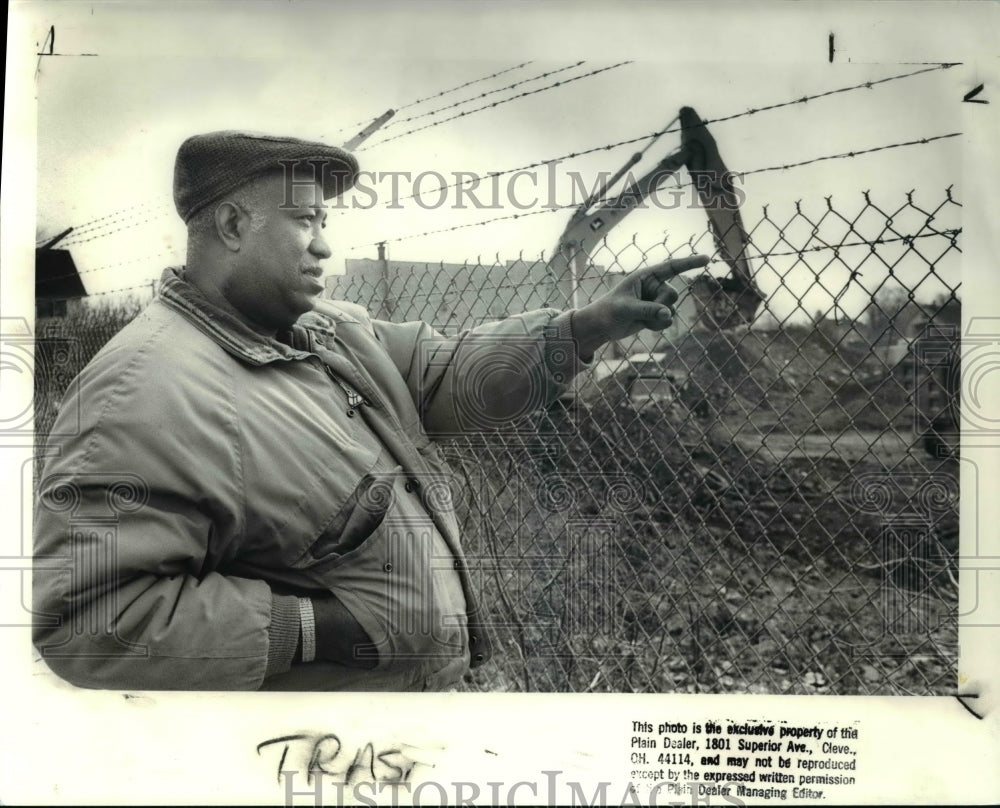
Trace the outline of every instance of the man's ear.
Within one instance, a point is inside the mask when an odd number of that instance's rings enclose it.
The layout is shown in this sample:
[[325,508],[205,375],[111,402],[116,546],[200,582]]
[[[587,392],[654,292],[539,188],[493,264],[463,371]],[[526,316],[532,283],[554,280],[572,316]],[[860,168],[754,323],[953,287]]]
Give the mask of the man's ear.
[[215,209],[215,223],[218,236],[227,249],[234,252],[239,251],[245,231],[242,221],[246,218],[243,211],[236,203],[227,200],[220,203]]

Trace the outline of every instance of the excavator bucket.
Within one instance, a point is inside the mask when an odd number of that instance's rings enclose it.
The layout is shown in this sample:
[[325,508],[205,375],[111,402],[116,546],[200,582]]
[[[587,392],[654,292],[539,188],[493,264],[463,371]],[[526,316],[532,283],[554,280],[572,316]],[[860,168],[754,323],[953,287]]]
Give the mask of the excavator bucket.
[[752,322],[764,297],[755,283],[747,254],[749,241],[739,210],[740,195],[735,187],[734,176],[723,163],[716,144],[705,123],[691,107],[680,109],[681,149],[685,156],[685,164],[706,214],[719,256],[730,267],[731,277],[721,279],[704,274],[693,281],[691,289],[701,303],[704,326],[715,329],[725,329]]

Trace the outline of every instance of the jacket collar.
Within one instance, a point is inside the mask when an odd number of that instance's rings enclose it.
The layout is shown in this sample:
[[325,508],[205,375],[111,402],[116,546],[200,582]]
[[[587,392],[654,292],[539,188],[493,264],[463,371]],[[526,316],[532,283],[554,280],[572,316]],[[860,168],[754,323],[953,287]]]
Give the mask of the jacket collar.
[[278,334],[275,338],[263,336],[229,313],[214,305],[194,286],[184,279],[184,267],[168,267],[162,274],[159,295],[162,302],[180,313],[229,353],[252,365],[262,365],[281,360],[299,360],[313,355],[314,337],[311,331],[320,329],[328,336],[333,336],[335,324],[326,318],[320,319],[309,314],[305,315],[287,331]]

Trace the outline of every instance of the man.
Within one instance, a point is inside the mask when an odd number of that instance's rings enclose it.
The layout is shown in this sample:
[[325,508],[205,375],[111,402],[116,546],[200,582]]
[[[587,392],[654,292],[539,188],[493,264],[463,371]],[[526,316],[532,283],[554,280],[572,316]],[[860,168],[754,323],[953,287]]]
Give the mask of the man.
[[177,154],[173,195],[189,236],[186,267],[166,269],[158,298],[95,357],[78,377],[77,401],[67,400],[52,433],[35,516],[34,642],[53,671],[79,687],[156,689],[219,689],[414,690],[447,688],[490,656],[489,640],[466,569],[455,518],[444,490],[448,469],[432,440],[522,416],[554,399],[602,343],[668,324],[676,295],[665,280],[708,261],[700,256],[634,272],[605,297],[574,312],[534,311],[446,338],[424,324],[372,321],[360,306],[319,299],[322,260],[330,257],[324,201],[350,188],[359,170],[352,154],[323,144],[235,132],[216,132],[187,139]]

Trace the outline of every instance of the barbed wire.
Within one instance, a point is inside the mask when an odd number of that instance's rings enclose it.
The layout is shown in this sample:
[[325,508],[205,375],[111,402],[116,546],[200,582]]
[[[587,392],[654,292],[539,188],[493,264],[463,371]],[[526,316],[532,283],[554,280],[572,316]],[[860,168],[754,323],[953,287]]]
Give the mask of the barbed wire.
[[[460,180],[431,189],[426,193],[436,193],[457,186],[528,170],[603,151],[609,151],[621,146],[634,144],[650,138],[658,138],[666,134],[681,132],[683,127],[674,127],[675,118],[665,128],[638,136],[572,152],[559,156],[508,169],[471,176],[467,176]],[[833,95],[863,89],[871,89],[879,85],[927,73],[954,67],[958,63],[938,63],[932,67],[848,86],[837,89],[748,110],[704,121],[706,125],[715,123],[731,121],[736,119]],[[415,193],[384,204],[391,204],[413,198],[419,195]]]
[[[923,138],[831,155],[825,155],[794,163],[749,170],[742,172],[733,172],[742,176],[773,171],[788,170],[824,161],[839,159],[850,159],[875,152],[915,145],[923,145],[936,141],[960,136],[962,132]],[[361,243],[344,248],[348,251],[365,247],[376,246],[380,243],[391,243],[478,226],[484,226],[497,221],[520,218],[541,213],[580,208],[578,204],[548,206],[538,211],[500,216],[445,228],[436,229],[400,237],[381,239],[377,241]],[[695,186],[692,181],[674,185],[674,190]]]
[[[682,127],[673,127],[673,121],[666,128],[642,135],[597,146],[517,167],[464,178],[452,183],[447,183],[427,192],[434,193],[442,191],[468,183],[474,183],[485,179],[502,176],[572,159],[601,151],[609,151],[620,146],[633,144],[651,138],[658,138],[664,135],[681,131]],[[763,112],[781,108],[842,93],[863,89],[871,89],[879,85],[935,71],[949,69],[958,63],[937,63],[933,66],[872,81],[868,81],[783,102],[750,109],[743,112],[706,120],[705,124],[711,124],[729,121]],[[127,228],[118,227],[100,235],[90,235],[85,240],[78,237],[90,233],[103,221],[107,224],[100,225],[100,229],[104,229],[117,223],[108,220],[117,218],[119,222],[123,220],[129,211],[138,210],[156,205],[165,205],[169,200],[166,196],[157,200],[138,204],[121,209],[78,226],[68,238],[65,246],[81,244]],[[577,77],[526,93],[520,94],[471,111],[412,130],[372,145],[377,146],[407,134],[447,122],[463,115],[490,108],[526,95],[552,88],[629,63],[624,62]],[[385,204],[390,204],[415,198],[420,194],[414,193]],[[785,167],[772,167],[764,169],[757,169],[754,173],[760,173],[766,171],[777,170]],[[531,62],[527,62],[500,73],[523,67]],[[152,219],[148,218],[132,225],[142,224]],[[817,158],[813,161],[821,159],[834,159],[830,156],[825,158]],[[894,146],[880,147],[882,148],[893,148]],[[461,86],[467,86],[474,81]],[[858,154],[868,152],[854,152]],[[419,102],[414,102],[410,106],[414,105]],[[955,135],[949,135],[944,137],[950,137]]]
[[373,242],[360,243],[343,249],[347,251],[373,246],[383,243],[392,243],[419,238],[430,235],[445,233],[468,228],[482,226],[505,220],[510,220],[559,211],[576,206],[553,206],[534,211],[503,215],[469,223],[431,230],[420,233],[391,238],[383,239]]
[[[717,123],[789,106],[860,89],[870,89],[882,84],[940,70],[949,69],[961,63],[939,63],[932,67],[906,73],[870,81],[802,97],[783,102],[756,108],[752,108],[744,112],[707,120],[704,123]],[[680,131],[682,127],[676,129],[671,131]]]
[[[157,220],[169,215],[167,199],[155,204],[151,203],[145,206],[146,210],[136,214],[125,213],[103,223],[81,231],[75,231],[60,245],[67,247],[81,244],[96,240],[120,231],[129,229],[151,221]],[[136,217],[144,214],[147,218],[141,219]]]
[[[128,221],[110,229],[101,229],[100,232],[92,233],[84,238],[69,240],[63,245],[67,247],[78,246],[96,240],[110,236],[116,233],[131,229],[156,220],[163,218],[168,215],[167,210],[155,213],[150,212],[145,219],[132,219]],[[111,223],[107,226],[110,227]]]
[[585,60],[523,79],[503,87],[487,91],[476,96],[466,98],[438,108],[401,119],[393,119],[380,129],[384,131],[394,126],[427,117],[455,108],[464,104],[476,101],[494,94],[510,90],[527,83],[550,77],[585,64]]
[[525,62],[464,83],[443,91],[427,96],[418,99],[405,105],[398,107],[397,110],[405,109],[464,88],[480,82],[492,79],[513,71],[527,66],[534,63],[530,60]]
[[[464,104],[479,100],[493,94],[509,90],[530,82],[550,77],[559,73],[567,71],[585,64],[585,61],[580,61],[569,65],[518,81],[504,87],[488,91],[477,96],[461,100],[449,105],[424,113],[406,118],[400,121],[391,122],[382,129],[388,128],[398,123],[402,123],[436,114],[445,110],[459,107]],[[520,94],[480,108],[465,113],[461,113],[448,119],[436,122],[434,125],[458,118],[468,114],[486,109],[506,103],[517,98],[547,89],[551,89],[579,78],[583,78],[612,68],[604,68],[582,76],[574,77],[564,82],[558,82],[548,87]],[[95,229],[102,229],[110,226],[124,219],[125,215],[110,214],[97,220],[90,224],[104,221],[108,219],[114,219],[105,224],[87,228],[85,224],[79,228],[85,234],[91,233]],[[78,238],[80,233],[75,231],[71,236],[72,241],[67,242],[67,246],[74,244],[79,244],[117,232],[124,228],[119,227],[102,234],[83,239]],[[443,95],[465,86],[469,85],[488,78],[492,78],[505,72],[509,72],[515,68],[508,68],[507,70],[496,73],[482,79],[467,83],[451,90],[445,91],[439,95]],[[123,213],[143,207],[144,206],[140,205],[125,209]],[[421,129],[431,127],[421,127],[402,134],[408,134]],[[396,138],[395,137],[380,141],[380,144]],[[364,124],[368,121],[362,121],[354,125],[355,126]],[[345,127],[337,132],[353,128],[353,127]],[[523,67],[531,62],[527,62],[516,67]],[[418,101],[405,106],[414,106],[420,101]],[[165,200],[155,204],[166,205]],[[141,224],[147,222],[149,219],[136,223]],[[145,204],[146,207],[155,203],[151,202]],[[628,63],[621,63],[612,67],[620,66]],[[373,145],[381,145],[377,143]]]
[[[396,111],[413,107],[421,103],[446,95],[474,84],[494,78],[524,67],[533,63],[528,61],[509,68],[475,79],[428,96],[420,98],[396,108]],[[142,203],[117,210],[96,219],[86,222],[75,228],[74,237],[79,231],[89,229],[90,226],[118,216],[128,211],[137,209],[154,204],[164,204],[168,200],[164,200]],[[353,124],[342,127],[333,133],[338,134],[371,123],[371,119],[365,119]],[[37,243],[43,243],[48,239],[41,239]],[[583,63],[577,62],[575,66]],[[390,122],[387,126],[394,124]],[[528,79],[524,82],[534,79]]]
[[85,296],[88,298],[98,297],[106,295],[129,291],[134,291],[139,289],[148,290],[158,282],[154,277],[144,282],[133,286],[132,286],[98,292],[90,293]]
[[827,160],[851,158],[881,151],[915,145],[924,145],[936,141],[961,136],[961,131],[942,135],[927,137],[909,141],[842,153],[818,157],[799,162],[751,170],[743,172],[736,172],[737,174],[748,175],[783,170],[800,167]]
[[835,244],[821,244],[810,247],[785,251],[769,251],[765,253],[757,252],[757,257],[766,259],[772,257],[785,257],[826,250],[838,251],[845,248],[864,247],[897,243],[910,244],[916,239],[932,237],[941,237],[948,238],[956,249],[960,250],[957,245],[957,236],[962,233],[962,227],[940,230],[932,230],[909,235],[860,240]]
[[363,151],[401,138],[482,111],[494,108],[516,100],[559,87],[606,72],[631,63],[631,61],[625,61],[616,64],[593,70],[587,73],[565,79],[543,87],[525,91],[480,107],[458,113],[454,115],[407,131],[379,141],[369,146],[360,148],[355,151]]
[[73,228],[74,232],[67,237],[67,241],[75,241],[79,236],[87,234],[94,230],[110,226],[125,218],[126,214],[132,211],[155,207],[164,206],[173,201],[166,194],[151,200],[122,208]]
[[125,261],[118,262],[72,273],[48,277],[41,281],[36,283],[36,286],[43,286],[58,280],[80,276],[104,270],[117,268],[131,264],[147,261],[163,256],[176,254],[174,250],[164,250]]
[[[482,77],[468,81],[464,83],[425,97],[419,98],[413,101],[395,108],[396,112],[405,109],[410,108],[419,104],[446,95],[474,84],[494,78],[524,67],[533,63],[528,61]],[[337,130],[332,134],[339,134],[345,131],[353,130],[360,126],[367,125],[373,119],[364,119],[354,124],[348,125]]]

